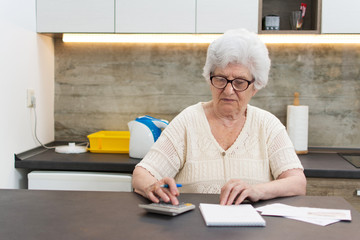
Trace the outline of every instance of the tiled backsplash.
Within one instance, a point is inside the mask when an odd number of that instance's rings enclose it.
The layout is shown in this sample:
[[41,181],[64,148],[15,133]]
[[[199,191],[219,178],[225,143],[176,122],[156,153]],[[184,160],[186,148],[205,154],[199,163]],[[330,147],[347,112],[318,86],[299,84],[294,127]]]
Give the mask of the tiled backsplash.
[[[208,44],[172,44],[76,43],[64,43],[58,38],[55,43],[55,140],[85,140],[88,134],[101,130],[128,130],[127,123],[138,116],[146,114],[156,117],[171,120],[184,108],[200,101],[207,101],[211,99],[209,87],[201,75],[206,55]],[[292,104],[294,91],[300,92],[300,103],[309,106],[309,146],[360,147],[360,45],[334,44],[294,45],[268,44],[272,65],[268,86],[260,91],[253,97],[251,104],[272,112],[285,124],[287,105]]]

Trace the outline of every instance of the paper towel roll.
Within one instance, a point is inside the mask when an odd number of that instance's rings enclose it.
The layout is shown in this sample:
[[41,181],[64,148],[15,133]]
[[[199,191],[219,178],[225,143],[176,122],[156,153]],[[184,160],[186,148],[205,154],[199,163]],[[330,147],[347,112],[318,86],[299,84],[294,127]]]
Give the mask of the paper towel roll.
[[292,105],[288,105],[287,110],[287,131],[290,138],[294,146],[297,153],[300,154],[304,154],[308,152],[308,106],[301,105],[299,106]]

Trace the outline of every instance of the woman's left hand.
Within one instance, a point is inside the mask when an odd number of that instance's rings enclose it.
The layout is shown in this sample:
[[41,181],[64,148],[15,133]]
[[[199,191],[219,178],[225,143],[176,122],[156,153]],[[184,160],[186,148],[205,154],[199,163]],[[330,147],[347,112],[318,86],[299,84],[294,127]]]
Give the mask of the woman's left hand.
[[260,191],[256,189],[256,186],[252,186],[239,179],[233,179],[229,181],[222,187],[220,197],[220,204],[223,205],[230,205],[234,204],[237,205],[241,203],[246,199],[250,199],[249,200],[254,202],[259,201],[261,197],[261,193]]
[[302,169],[290,169],[280,174],[277,179],[269,182],[252,185],[250,185],[239,179],[233,179],[229,181],[222,187],[220,197],[220,204],[223,205],[240,204],[246,199],[247,199],[253,202],[256,202],[260,200],[265,200],[280,197],[300,195],[306,195],[306,179]]

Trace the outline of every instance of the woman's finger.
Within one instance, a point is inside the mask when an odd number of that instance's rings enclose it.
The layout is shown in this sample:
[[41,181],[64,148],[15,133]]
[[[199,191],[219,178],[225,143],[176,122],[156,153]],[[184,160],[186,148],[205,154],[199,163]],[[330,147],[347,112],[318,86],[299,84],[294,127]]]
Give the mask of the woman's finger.
[[169,202],[170,200],[169,195],[168,197],[169,192],[168,190],[160,187],[159,187],[155,189],[154,193],[165,202]]
[[238,196],[238,198],[236,200],[234,204],[237,205],[241,204],[248,196],[250,191],[249,189],[244,189]]
[[167,177],[162,180],[165,184],[169,185],[168,186],[168,190],[169,189],[172,195],[177,196],[179,195],[179,192],[177,187],[176,184],[175,180],[173,178],[169,178]]
[[145,189],[145,193],[148,199],[152,201],[153,202],[158,203],[159,201],[158,197],[154,194],[157,188],[160,188],[157,183],[155,183],[151,185]]
[[161,201],[152,193],[154,192],[148,192],[147,195],[148,199],[155,203],[159,203]]
[[226,204],[227,205],[232,205],[238,197],[244,190],[244,185],[240,184],[233,186],[233,188],[232,188]]
[[229,196],[231,192],[232,188],[234,184],[232,181],[227,182],[221,189],[220,198],[220,204],[222,205],[226,205],[228,201]]
[[166,193],[170,200],[169,200],[172,204],[173,205],[178,205],[179,203],[179,202],[176,196],[171,193],[169,189],[166,188],[162,190]]
[[[160,201],[161,200],[165,202],[170,202],[174,205],[178,205],[180,203],[179,202],[176,196],[178,196],[179,192],[176,186],[176,184],[174,180],[170,178],[165,178],[161,180],[157,182],[156,182],[148,187],[147,188],[145,192],[148,199],[155,203],[159,203]],[[164,185],[162,184],[167,184],[169,187],[164,188],[160,186]]]
[[163,192],[159,182],[157,182],[149,186],[146,190],[146,194],[148,198],[149,199],[153,202],[157,203],[161,200],[159,199],[160,197],[163,201],[167,202],[170,200],[167,195]]
[[220,198],[220,205],[225,205],[227,201],[229,193],[229,190],[227,188],[223,188],[221,189]]

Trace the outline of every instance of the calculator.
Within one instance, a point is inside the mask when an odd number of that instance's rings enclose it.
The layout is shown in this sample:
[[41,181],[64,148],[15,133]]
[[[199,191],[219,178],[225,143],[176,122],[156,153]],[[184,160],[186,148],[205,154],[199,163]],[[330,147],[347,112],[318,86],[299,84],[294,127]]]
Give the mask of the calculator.
[[139,207],[144,209],[149,212],[167,215],[173,216],[195,209],[195,205],[194,205],[190,203],[179,203],[179,205],[173,205],[170,203],[161,202],[159,203],[143,204],[139,204]]

